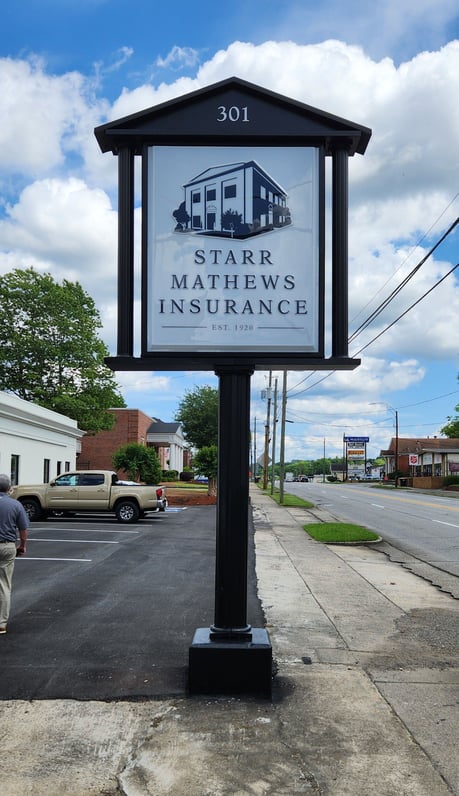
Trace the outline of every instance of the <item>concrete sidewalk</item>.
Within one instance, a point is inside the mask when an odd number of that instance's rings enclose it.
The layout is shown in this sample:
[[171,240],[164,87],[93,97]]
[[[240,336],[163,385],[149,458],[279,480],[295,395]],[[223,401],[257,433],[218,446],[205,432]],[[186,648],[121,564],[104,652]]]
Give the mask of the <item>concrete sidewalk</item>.
[[2,750],[1,796],[151,796],[291,796],[298,793],[330,796],[441,796],[459,793],[458,729],[459,725],[459,603],[371,546],[328,547],[315,542],[303,532],[304,523],[328,519],[325,513],[279,507],[255,486],[251,492],[255,532],[258,583],[277,667],[272,701],[242,697],[212,697],[172,698],[143,702],[79,702],[68,700],[0,703]]

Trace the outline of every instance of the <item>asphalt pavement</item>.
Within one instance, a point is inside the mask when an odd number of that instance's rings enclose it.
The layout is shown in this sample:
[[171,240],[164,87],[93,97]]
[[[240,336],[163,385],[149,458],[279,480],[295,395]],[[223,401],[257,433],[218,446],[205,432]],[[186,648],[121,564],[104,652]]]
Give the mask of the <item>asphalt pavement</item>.
[[[248,696],[189,696],[183,689],[183,678],[172,676],[172,692],[96,698],[92,695],[50,699],[46,694],[15,698],[5,690],[0,705],[2,744],[2,796],[122,796],[243,796],[309,794],[326,796],[442,796],[459,793],[458,729],[459,725],[459,607],[457,599],[390,558],[382,545],[326,546],[314,541],[302,530],[305,523],[330,519],[326,511],[279,507],[255,486],[251,486],[256,570],[248,580],[257,585],[258,596],[251,594],[254,622],[265,621],[273,644],[274,670],[272,700]],[[35,655],[33,629],[27,634],[17,616],[12,634],[1,638],[1,661],[20,635],[20,656],[8,664],[11,685],[14,665],[22,682],[42,658]],[[204,559],[195,574],[204,581],[211,572],[209,536],[204,532],[193,548],[193,560]],[[185,624],[176,615],[174,623],[185,646],[192,641],[188,634],[189,620],[200,626],[204,616],[183,600]],[[112,623],[120,651],[132,638],[124,623]],[[173,638],[162,637],[167,666],[177,667]],[[208,531],[215,515],[205,507],[191,510]],[[92,638],[90,651],[103,660],[107,637]],[[128,661],[133,675],[139,681],[134,654]],[[146,576],[139,557],[139,578]],[[121,665],[121,651],[113,667]],[[92,671],[91,680],[97,681],[97,670]]]

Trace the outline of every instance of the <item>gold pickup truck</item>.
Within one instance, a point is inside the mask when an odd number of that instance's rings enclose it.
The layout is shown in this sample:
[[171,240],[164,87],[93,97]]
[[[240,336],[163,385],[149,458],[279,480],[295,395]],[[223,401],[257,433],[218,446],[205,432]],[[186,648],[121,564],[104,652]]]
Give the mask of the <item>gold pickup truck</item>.
[[168,503],[164,486],[150,486],[128,481],[120,481],[116,473],[102,470],[83,471],[67,472],[52,480],[48,484],[17,486],[13,487],[11,495],[22,503],[30,521],[37,521],[51,514],[68,514],[85,512],[92,513],[97,512],[114,513],[120,523],[133,523],[152,511],[165,511]]

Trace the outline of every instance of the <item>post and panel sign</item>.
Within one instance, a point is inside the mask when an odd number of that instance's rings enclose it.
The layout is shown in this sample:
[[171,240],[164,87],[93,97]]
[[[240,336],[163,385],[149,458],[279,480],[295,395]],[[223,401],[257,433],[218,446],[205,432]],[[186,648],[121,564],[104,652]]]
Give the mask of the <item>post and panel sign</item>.
[[344,436],[344,441],[346,444],[346,461],[348,477],[352,479],[355,478],[364,478],[366,473],[366,445],[369,441],[369,436]]
[[[347,157],[364,153],[372,132],[366,128],[236,78],[232,78],[97,128],[95,133],[102,150],[119,155],[120,195],[118,273],[118,357],[107,360],[114,369],[186,368],[213,369],[216,364],[248,364],[259,369],[273,366],[303,369],[352,369],[360,363],[347,355]],[[332,218],[333,350],[327,360],[324,353],[325,157],[333,160]],[[134,157],[142,157],[142,316],[141,357],[134,357]]]

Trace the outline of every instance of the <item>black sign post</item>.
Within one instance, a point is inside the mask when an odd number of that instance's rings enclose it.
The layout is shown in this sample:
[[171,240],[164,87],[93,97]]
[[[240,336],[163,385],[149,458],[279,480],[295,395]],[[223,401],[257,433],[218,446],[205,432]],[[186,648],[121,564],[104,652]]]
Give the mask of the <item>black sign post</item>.
[[[219,451],[214,625],[197,629],[189,651],[189,687],[191,693],[271,693],[272,651],[267,631],[247,624],[247,565],[249,492],[248,469],[250,414],[250,378],[255,369],[339,370],[356,368],[360,361],[348,357],[347,268],[348,157],[365,152],[372,131],[361,126],[274,93],[237,78],[232,78],[97,128],[94,132],[103,152],[110,151],[119,158],[118,315],[117,355],[106,360],[113,370],[213,370],[219,378]],[[140,356],[134,356],[134,157],[142,158],[142,327]],[[332,158],[332,356],[324,356],[325,217],[325,157]]]

